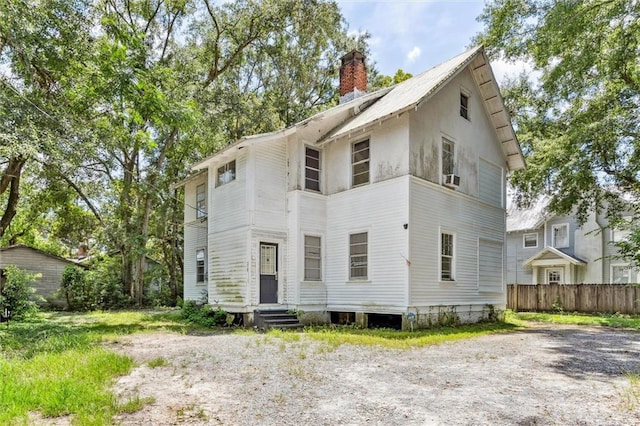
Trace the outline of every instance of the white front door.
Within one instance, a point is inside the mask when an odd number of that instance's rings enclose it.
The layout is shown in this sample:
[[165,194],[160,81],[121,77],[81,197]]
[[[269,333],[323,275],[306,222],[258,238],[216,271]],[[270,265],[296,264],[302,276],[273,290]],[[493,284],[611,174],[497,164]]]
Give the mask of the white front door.
[[564,284],[564,268],[546,268],[545,271],[546,284]]

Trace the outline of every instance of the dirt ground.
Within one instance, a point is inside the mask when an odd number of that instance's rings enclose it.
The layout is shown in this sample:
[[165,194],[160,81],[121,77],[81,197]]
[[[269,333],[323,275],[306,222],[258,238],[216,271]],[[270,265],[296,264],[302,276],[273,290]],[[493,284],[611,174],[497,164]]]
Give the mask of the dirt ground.
[[131,374],[118,380],[115,387],[122,399],[137,395],[154,400],[138,412],[121,416],[115,420],[124,425],[364,425],[640,425],[640,392],[632,390],[633,373],[640,374],[640,332],[627,330],[538,324],[526,330],[493,335],[409,350],[343,345],[336,347],[301,336],[298,341],[265,335],[214,335],[142,334],[129,336],[111,347],[134,358],[141,364]]

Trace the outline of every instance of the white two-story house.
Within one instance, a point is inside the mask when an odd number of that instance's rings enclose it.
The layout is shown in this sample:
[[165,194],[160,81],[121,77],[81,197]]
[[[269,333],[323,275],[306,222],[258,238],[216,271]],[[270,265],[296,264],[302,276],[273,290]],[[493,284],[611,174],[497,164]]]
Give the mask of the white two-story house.
[[494,309],[505,308],[505,176],[508,171],[524,167],[525,163],[487,57],[482,47],[476,47],[400,84],[367,94],[365,57],[353,51],[341,59],[341,104],[280,131],[244,137],[192,166],[196,174],[181,183],[185,191],[185,252],[184,299],[194,301],[202,298],[230,312],[243,314],[249,324],[256,309],[280,308],[352,317],[365,324],[375,317],[395,318],[404,325],[426,326],[443,317],[473,322]]

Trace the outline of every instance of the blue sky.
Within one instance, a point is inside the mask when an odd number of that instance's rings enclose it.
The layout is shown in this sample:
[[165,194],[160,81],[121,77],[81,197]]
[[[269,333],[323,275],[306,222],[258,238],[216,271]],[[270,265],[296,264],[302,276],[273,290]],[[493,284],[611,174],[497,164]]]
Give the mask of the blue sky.
[[[483,28],[482,24],[476,21],[476,17],[482,12],[485,0],[450,0],[394,1],[337,0],[343,15],[348,23],[350,32],[361,32],[368,31],[371,35],[370,43],[371,53],[368,63],[375,62],[377,68],[382,74],[393,75],[398,68],[416,75],[464,51],[470,46],[472,37]],[[500,82],[506,73],[514,73],[518,67],[504,62],[491,62],[497,78]]]

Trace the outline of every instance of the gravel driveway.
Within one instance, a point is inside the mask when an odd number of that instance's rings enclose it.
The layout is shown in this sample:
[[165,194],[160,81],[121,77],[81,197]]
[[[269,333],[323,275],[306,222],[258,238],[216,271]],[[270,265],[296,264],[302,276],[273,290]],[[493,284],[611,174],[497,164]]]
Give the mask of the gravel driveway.
[[[362,425],[640,425],[640,391],[632,391],[630,371],[640,375],[640,332],[618,329],[538,324],[521,331],[479,337],[467,340],[408,350],[402,350],[346,345],[336,347],[300,336],[299,340],[283,339],[268,335],[216,335],[140,334],[127,337],[114,345],[116,350],[134,357],[142,365],[116,383],[117,392],[123,399],[133,396],[152,397],[154,401],[138,412],[121,416],[116,420],[124,425],[222,424],[227,425]],[[157,358],[165,359],[165,365],[152,368],[146,363]]]

